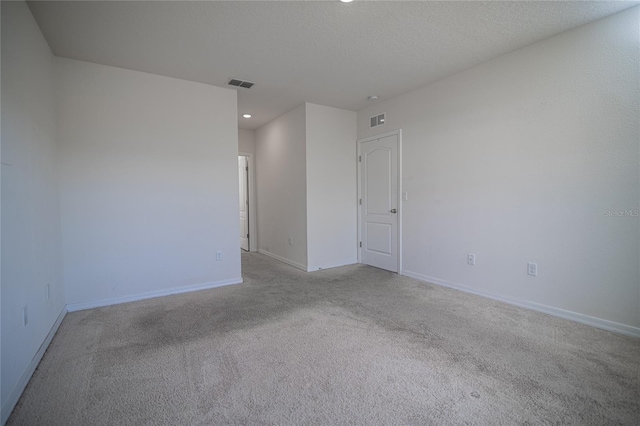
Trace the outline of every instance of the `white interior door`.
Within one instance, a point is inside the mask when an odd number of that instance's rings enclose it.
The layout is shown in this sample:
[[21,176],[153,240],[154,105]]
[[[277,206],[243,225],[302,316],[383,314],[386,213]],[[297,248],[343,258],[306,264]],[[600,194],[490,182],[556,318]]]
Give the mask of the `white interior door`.
[[249,249],[249,216],[248,181],[248,162],[246,156],[238,156],[239,189],[240,232],[240,244],[242,249],[248,251]]
[[398,134],[360,143],[360,172],[361,206],[360,210],[361,262],[373,266],[398,273],[398,149]]

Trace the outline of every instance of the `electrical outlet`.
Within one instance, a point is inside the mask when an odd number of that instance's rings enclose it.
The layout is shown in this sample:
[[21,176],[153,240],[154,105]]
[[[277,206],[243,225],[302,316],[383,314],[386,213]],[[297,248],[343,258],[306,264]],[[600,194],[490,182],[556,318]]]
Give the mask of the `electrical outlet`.
[[51,292],[50,283],[47,283],[46,286],[46,292],[47,300],[50,300],[51,294]]
[[475,254],[468,253],[468,264],[474,266],[475,264]]
[[535,276],[537,276],[537,265],[538,264],[529,262],[527,265],[528,265],[528,269],[527,271],[528,275]]
[[222,259],[222,251],[217,251],[216,254],[216,259],[217,261],[221,261]]
[[288,241],[289,243],[289,245],[293,245],[293,242],[292,237],[289,237]]
[[22,309],[22,314],[23,326],[26,326],[28,323],[28,308],[26,304]]

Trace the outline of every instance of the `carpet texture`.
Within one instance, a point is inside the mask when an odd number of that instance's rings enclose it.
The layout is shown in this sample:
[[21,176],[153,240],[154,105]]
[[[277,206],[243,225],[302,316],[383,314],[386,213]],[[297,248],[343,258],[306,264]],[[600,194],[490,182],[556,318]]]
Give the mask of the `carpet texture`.
[[73,425],[360,424],[364,425],[525,424],[640,424],[640,341],[469,294],[431,285],[359,264],[308,274],[259,254],[242,254],[245,284],[95,309],[68,314],[9,420],[8,425]]

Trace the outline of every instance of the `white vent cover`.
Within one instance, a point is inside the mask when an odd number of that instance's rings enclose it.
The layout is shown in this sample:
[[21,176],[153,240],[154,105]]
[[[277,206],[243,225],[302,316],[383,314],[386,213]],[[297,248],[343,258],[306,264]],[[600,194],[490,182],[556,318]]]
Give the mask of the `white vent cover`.
[[378,115],[370,117],[370,126],[371,128],[379,126],[385,124],[385,113],[383,113]]

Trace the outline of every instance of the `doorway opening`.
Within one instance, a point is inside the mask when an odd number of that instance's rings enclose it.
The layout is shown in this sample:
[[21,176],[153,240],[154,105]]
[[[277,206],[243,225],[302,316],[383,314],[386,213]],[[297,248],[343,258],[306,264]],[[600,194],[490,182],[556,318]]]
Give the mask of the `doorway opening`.
[[239,205],[240,227],[239,226],[240,248],[245,251],[250,251],[250,239],[251,235],[250,222],[249,181],[249,157],[245,155],[238,155],[238,162],[239,188]]

